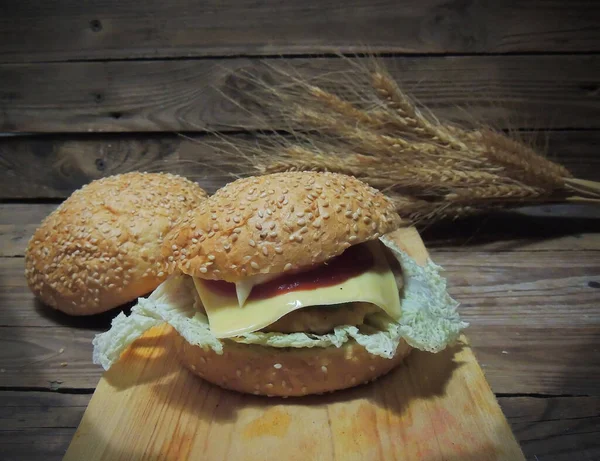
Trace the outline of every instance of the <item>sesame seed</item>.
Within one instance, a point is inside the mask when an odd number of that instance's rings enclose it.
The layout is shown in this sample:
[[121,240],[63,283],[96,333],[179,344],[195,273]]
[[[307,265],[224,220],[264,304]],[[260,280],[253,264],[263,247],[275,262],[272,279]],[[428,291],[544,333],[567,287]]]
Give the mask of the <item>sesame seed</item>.
[[255,247],[256,246],[256,242],[252,239],[251,238],[248,242],[248,243],[251,247]]
[[262,249],[262,253],[266,256],[268,256],[268,248],[265,246],[263,246]]
[[254,261],[253,260],[250,264],[253,269],[257,270],[261,267]]
[[284,267],[284,271],[288,271],[292,269],[292,265],[291,263],[287,263]]
[[277,363],[272,366],[276,369],[280,369],[282,368],[282,364],[278,363]]
[[205,273],[209,270],[205,267],[203,266],[202,267],[201,266],[199,270],[201,273]]
[[275,247],[274,250],[277,254],[282,254],[283,252],[284,251],[280,248],[282,247]]
[[267,383],[265,387],[268,389],[272,389],[274,387],[272,383]]
[[162,277],[164,276],[164,272],[162,271],[157,274],[158,277]]
[[261,224],[257,222],[255,225],[256,229],[258,230],[262,230],[262,226]]
[[177,250],[178,246],[177,248],[177,245],[173,244],[171,248],[173,249],[171,250]]
[[241,377],[242,373],[240,369],[237,369],[236,371],[236,375],[238,378]]
[[355,235],[353,235],[348,238],[349,243],[350,242],[354,242],[359,238]]
[[323,365],[321,368],[321,370],[323,373],[327,373],[328,371],[327,367]]
[[297,222],[298,226],[304,226],[306,224],[306,220],[304,219],[299,219]]
[[353,213],[352,215],[352,211],[348,210],[345,213],[345,217],[349,218],[352,217]]
[[208,260],[213,261],[216,259],[214,255],[210,254],[207,256]]

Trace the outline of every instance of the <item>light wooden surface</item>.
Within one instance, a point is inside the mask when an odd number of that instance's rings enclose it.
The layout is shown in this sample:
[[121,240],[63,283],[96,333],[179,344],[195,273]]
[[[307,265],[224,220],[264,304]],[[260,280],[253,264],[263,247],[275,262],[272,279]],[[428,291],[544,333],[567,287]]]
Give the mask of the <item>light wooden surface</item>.
[[[268,66],[281,67],[295,74],[311,76],[333,73],[351,67],[350,62],[337,58],[269,60],[265,63],[257,59],[237,58],[230,59],[44,63],[0,65],[0,106],[0,131],[62,132],[199,131],[208,129],[263,128],[288,128],[287,121],[273,119],[266,126],[248,118],[247,112],[231,102],[231,97],[244,101],[243,93],[249,85],[231,72],[266,75]],[[464,56],[419,58],[413,57],[393,57],[380,59],[406,91],[441,117],[455,121],[485,121],[499,128],[599,128],[598,86],[594,83],[600,80],[600,56],[561,56]],[[355,58],[353,66],[366,59]]]
[[439,354],[413,352],[404,365],[372,384],[328,395],[297,399],[259,398],[226,391],[198,379],[180,366],[172,342],[171,327],[158,327],[132,345],[119,362],[100,381],[63,461],[105,461],[153,459],[184,460],[191,459],[220,460],[224,459],[247,460],[377,460],[430,461],[439,460],[516,461],[525,459],[464,337],[458,345]]

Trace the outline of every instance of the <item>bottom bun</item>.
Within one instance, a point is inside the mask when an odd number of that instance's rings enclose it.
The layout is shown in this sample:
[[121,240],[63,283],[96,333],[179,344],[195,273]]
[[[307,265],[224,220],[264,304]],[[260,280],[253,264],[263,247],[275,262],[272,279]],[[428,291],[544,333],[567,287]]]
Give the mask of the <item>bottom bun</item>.
[[209,348],[191,345],[178,334],[175,341],[177,351],[181,361],[188,369],[205,380],[224,388],[248,394],[286,397],[325,393],[351,387],[371,381],[387,373],[399,364],[411,352],[411,347],[403,340],[399,343],[395,356],[391,359],[370,354],[352,339],[339,348],[333,346],[326,348],[278,348],[255,345],[238,344],[232,341],[225,341],[223,354],[219,355]]

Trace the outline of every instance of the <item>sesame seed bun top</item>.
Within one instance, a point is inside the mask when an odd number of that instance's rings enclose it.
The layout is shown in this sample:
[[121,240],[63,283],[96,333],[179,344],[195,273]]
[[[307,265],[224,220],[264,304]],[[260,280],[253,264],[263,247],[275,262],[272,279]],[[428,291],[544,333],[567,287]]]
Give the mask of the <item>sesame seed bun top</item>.
[[165,239],[163,254],[170,262],[169,271],[179,270],[186,274],[206,279],[225,280],[231,282],[259,274],[274,274],[318,264],[340,254],[349,246],[374,239],[399,227],[401,222],[391,201],[379,191],[352,177],[331,173],[303,172],[286,172],[238,180],[223,187],[196,209],[188,213]]
[[93,182],[75,192],[44,220],[31,239],[26,250],[26,278],[34,294],[47,304],[57,309],[73,315],[87,315],[105,311],[150,292],[166,278],[161,260],[161,246],[163,237],[186,211],[196,208],[206,197],[206,193],[195,183],[176,175],[133,172],[104,178]]

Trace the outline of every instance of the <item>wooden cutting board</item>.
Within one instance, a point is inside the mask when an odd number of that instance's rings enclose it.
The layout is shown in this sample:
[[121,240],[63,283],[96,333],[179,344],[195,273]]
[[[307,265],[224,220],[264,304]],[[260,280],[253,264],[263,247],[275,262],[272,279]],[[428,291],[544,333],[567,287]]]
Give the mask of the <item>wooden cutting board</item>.
[[338,460],[475,461],[500,460],[513,461],[525,459],[464,335],[456,346],[438,354],[413,351],[404,365],[374,383],[322,396],[284,399],[249,396],[220,389],[197,378],[180,366],[171,345],[173,330],[166,326],[153,329],[131,346],[121,359],[101,380],[63,460],[71,461],[162,460],[168,461],[191,460]]
[[[455,346],[437,354],[413,351],[402,366],[373,383],[327,395],[285,399],[260,397],[239,394],[210,385],[190,373],[179,364],[172,343],[174,332],[169,326],[152,329],[131,346],[101,380],[64,458],[68,461],[162,460],[167,461],[195,460],[276,461],[291,460],[314,461],[393,460],[414,461],[516,461],[525,459],[464,335]],[[388,235],[420,265],[426,262],[428,254],[418,233],[414,228],[402,228]]]

